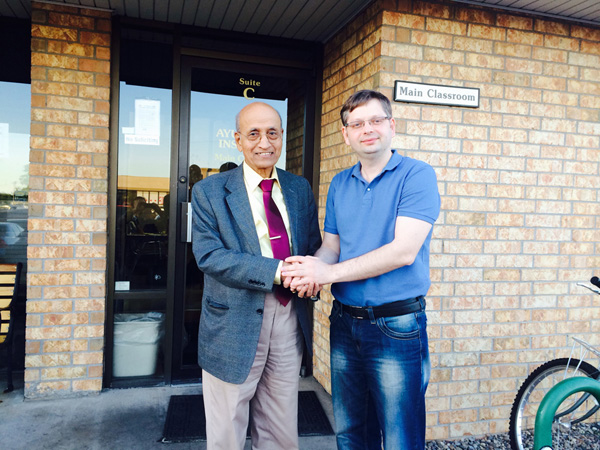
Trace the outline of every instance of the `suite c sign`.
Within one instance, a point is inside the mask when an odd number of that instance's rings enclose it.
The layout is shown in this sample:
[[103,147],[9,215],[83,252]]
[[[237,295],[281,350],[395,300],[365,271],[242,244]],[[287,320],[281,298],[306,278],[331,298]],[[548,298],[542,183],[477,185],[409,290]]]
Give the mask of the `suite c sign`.
[[395,81],[394,100],[399,102],[422,103],[455,106],[479,108],[479,88],[452,87],[439,85],[399,81]]

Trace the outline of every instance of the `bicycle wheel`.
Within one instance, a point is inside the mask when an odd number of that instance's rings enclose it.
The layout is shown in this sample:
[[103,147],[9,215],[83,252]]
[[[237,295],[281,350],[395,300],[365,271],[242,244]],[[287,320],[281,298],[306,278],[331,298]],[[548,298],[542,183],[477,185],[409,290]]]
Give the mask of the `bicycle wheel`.
[[[566,378],[577,376],[587,376],[597,379],[599,375],[598,370],[588,363],[574,359],[562,358],[547,362],[538,368],[529,375],[520,388],[512,406],[509,427],[510,442],[513,450],[533,450],[533,431],[535,423],[535,417],[540,403],[546,393],[559,382]],[[594,397],[584,393],[577,393],[567,398],[560,406],[555,417],[552,430],[554,449],[569,448],[588,448],[578,444],[580,439],[586,439],[580,435],[583,428],[589,426],[585,421],[594,422],[600,419],[595,414],[599,408]]]

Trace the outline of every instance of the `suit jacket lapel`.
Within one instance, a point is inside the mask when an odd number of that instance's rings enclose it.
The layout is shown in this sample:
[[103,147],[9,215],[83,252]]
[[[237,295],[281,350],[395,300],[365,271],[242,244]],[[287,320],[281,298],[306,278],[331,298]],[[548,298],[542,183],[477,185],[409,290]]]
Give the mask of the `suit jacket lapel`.
[[293,183],[293,178],[285,176],[288,175],[283,171],[278,169],[278,176],[287,210],[290,227],[292,247],[292,255],[294,255],[298,248],[297,235],[298,237],[299,215],[298,206],[299,204],[297,197],[297,192],[295,188],[295,183]]
[[243,232],[243,237],[249,245],[253,254],[260,255],[261,251],[252,214],[247,192],[243,177],[243,172],[241,164],[238,168],[234,169],[225,186],[229,193],[226,197],[226,201],[228,205],[233,218]]

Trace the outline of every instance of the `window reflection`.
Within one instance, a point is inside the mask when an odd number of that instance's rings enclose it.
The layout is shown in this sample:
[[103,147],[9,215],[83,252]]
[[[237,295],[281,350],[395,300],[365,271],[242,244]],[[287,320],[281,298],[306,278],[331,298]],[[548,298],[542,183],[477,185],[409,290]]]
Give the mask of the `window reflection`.
[[121,82],[120,93],[120,108],[118,174],[115,277],[117,290],[165,289],[167,280],[168,229],[169,217],[170,131],[171,101],[171,90],[128,85]]
[[31,88],[29,84],[6,82],[0,82],[0,132],[0,263],[26,263],[27,229],[28,206],[30,119]]

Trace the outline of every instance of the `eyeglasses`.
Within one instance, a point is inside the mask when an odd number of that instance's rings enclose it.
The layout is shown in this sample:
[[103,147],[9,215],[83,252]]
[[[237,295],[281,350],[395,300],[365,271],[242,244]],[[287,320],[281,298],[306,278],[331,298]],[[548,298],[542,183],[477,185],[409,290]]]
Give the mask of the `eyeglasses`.
[[[239,134],[244,136],[250,141],[254,142],[258,141],[262,138],[262,134],[260,132],[256,131],[251,131],[250,133],[246,134],[244,134],[240,132],[238,132]],[[269,141],[273,142],[278,141],[282,137],[280,133],[274,130],[270,130],[265,133]]]
[[373,127],[381,126],[385,121],[390,119],[390,117],[385,116],[383,117],[377,117],[364,121],[359,121],[353,122],[346,124],[346,128],[349,128],[353,130],[358,130],[363,128],[367,122]]

